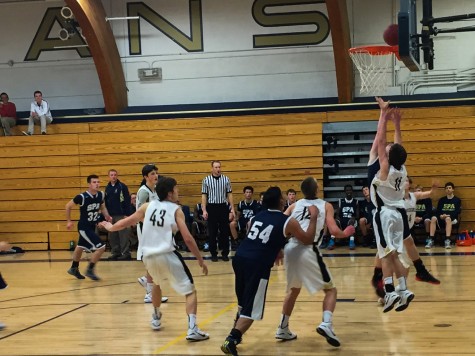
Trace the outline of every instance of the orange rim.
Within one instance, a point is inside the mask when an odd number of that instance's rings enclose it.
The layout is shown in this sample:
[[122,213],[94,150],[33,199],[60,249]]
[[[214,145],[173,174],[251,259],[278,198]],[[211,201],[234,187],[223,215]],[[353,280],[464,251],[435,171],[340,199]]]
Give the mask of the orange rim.
[[379,46],[376,45],[372,46],[363,46],[351,48],[347,51],[352,54],[361,53],[366,53],[372,55],[388,55],[393,54],[398,55],[398,46]]
[[351,48],[348,50],[349,54],[360,54],[362,53],[375,56],[380,55],[389,55],[394,54],[398,60],[400,60],[399,53],[399,46],[398,46],[371,45],[373,46],[365,46],[355,47]]

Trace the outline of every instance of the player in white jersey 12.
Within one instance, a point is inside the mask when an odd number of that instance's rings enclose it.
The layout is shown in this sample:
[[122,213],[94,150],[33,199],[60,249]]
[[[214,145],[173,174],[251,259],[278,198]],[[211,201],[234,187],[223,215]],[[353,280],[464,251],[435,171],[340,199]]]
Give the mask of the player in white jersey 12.
[[315,237],[313,245],[305,245],[292,236],[284,249],[284,257],[287,279],[287,294],[283,304],[281,319],[275,335],[276,339],[289,340],[294,339],[298,336],[289,330],[289,320],[298,296],[303,285],[308,290],[310,294],[314,294],[323,289],[325,294],[322,306],[323,312],[322,322],[317,328],[317,332],[325,338],[330,345],[337,347],[341,345],[333,330],[332,317],[336,304],[337,290],[333,282],[331,274],[323,259],[318,247],[321,245],[322,233],[325,223],[332,235],[338,238],[344,238],[354,235],[355,227],[351,225],[340,231],[334,218],[334,210],[332,205],[317,197],[318,191],[318,184],[316,178],[309,177],[301,182],[301,190],[305,198],[299,200],[288,208],[284,213],[296,219],[305,232],[308,228],[310,223],[308,210],[310,206],[315,206],[318,210],[317,224]]

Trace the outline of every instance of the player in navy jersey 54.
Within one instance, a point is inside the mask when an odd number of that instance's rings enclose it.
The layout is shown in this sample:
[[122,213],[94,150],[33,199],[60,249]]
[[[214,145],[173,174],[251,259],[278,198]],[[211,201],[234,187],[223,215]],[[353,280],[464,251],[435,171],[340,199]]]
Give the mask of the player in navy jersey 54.
[[317,209],[314,205],[308,208],[310,222],[307,231],[302,230],[298,221],[294,218],[286,216],[281,212],[284,202],[280,188],[271,186],[264,194],[263,203],[265,209],[257,214],[250,222],[250,228],[245,239],[241,243],[232,262],[235,275],[235,288],[238,304],[238,310],[234,326],[220,349],[227,354],[238,355],[236,346],[241,342],[242,335],[249,329],[254,320],[262,319],[264,311],[267,286],[272,266],[290,236],[294,236],[305,244],[312,244],[316,231]]

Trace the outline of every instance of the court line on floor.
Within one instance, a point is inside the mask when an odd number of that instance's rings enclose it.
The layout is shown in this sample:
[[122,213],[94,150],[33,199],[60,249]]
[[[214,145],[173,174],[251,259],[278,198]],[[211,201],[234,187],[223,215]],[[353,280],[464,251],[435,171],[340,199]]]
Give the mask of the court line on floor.
[[[219,311],[202,322],[198,323],[200,327],[204,327],[215,320],[222,315],[228,312],[234,308],[237,312],[237,301],[229,304],[220,310]],[[172,346],[180,342],[186,337],[186,333],[183,333],[172,340],[163,346],[157,349],[152,353],[157,354],[162,354],[166,350]],[[270,286],[277,278],[277,276],[270,276],[268,286]],[[199,306],[199,301],[198,304]]]
[[54,320],[68,314],[83,308],[89,305],[90,304],[85,304],[80,306],[69,311],[65,312],[53,317],[23,329],[17,331],[7,335],[0,337],[0,340],[5,339],[7,338],[23,332],[41,325],[53,320]]

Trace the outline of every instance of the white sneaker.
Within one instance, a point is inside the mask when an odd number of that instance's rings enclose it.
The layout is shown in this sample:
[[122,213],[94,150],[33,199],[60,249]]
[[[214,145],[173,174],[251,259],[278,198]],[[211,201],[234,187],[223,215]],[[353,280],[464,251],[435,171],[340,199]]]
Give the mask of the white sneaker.
[[415,295],[410,291],[406,289],[406,290],[399,291],[400,300],[396,306],[395,311],[399,312],[404,310],[408,307],[410,302],[413,300]]
[[425,248],[428,249],[432,248],[434,246],[434,242],[433,239],[429,238],[426,241],[426,243]]
[[188,329],[188,334],[187,332],[186,340],[193,341],[200,341],[209,339],[209,334],[202,331],[196,326],[192,329]]
[[152,319],[150,323],[153,330],[160,330],[161,326],[161,312],[160,315],[156,315],[154,312],[152,315]]
[[139,277],[138,280],[139,284],[143,287],[146,288],[147,286],[147,280],[146,276],[141,276],[143,277]]
[[[144,297],[144,303],[152,303],[152,293],[150,292],[151,293],[147,293]],[[162,303],[166,303],[169,299],[168,297],[164,296],[162,296],[161,301]]]
[[400,300],[400,297],[397,292],[393,291],[395,292],[386,293],[385,297],[384,298],[384,306],[383,311],[384,313],[388,312],[393,309],[394,305]]
[[339,340],[335,334],[333,330],[332,325],[331,323],[327,323],[323,322],[317,327],[316,331],[322,336],[326,338],[327,342],[331,345],[335,347],[339,347],[341,344]]
[[152,303],[152,293],[150,292],[151,293],[146,293],[144,297],[144,303]]
[[292,340],[297,338],[297,334],[291,332],[288,326],[284,328],[281,328],[280,325],[277,329],[275,336],[276,339],[285,340]]
[[452,248],[451,244],[451,240],[450,239],[446,239],[445,242],[445,249],[450,249]]

